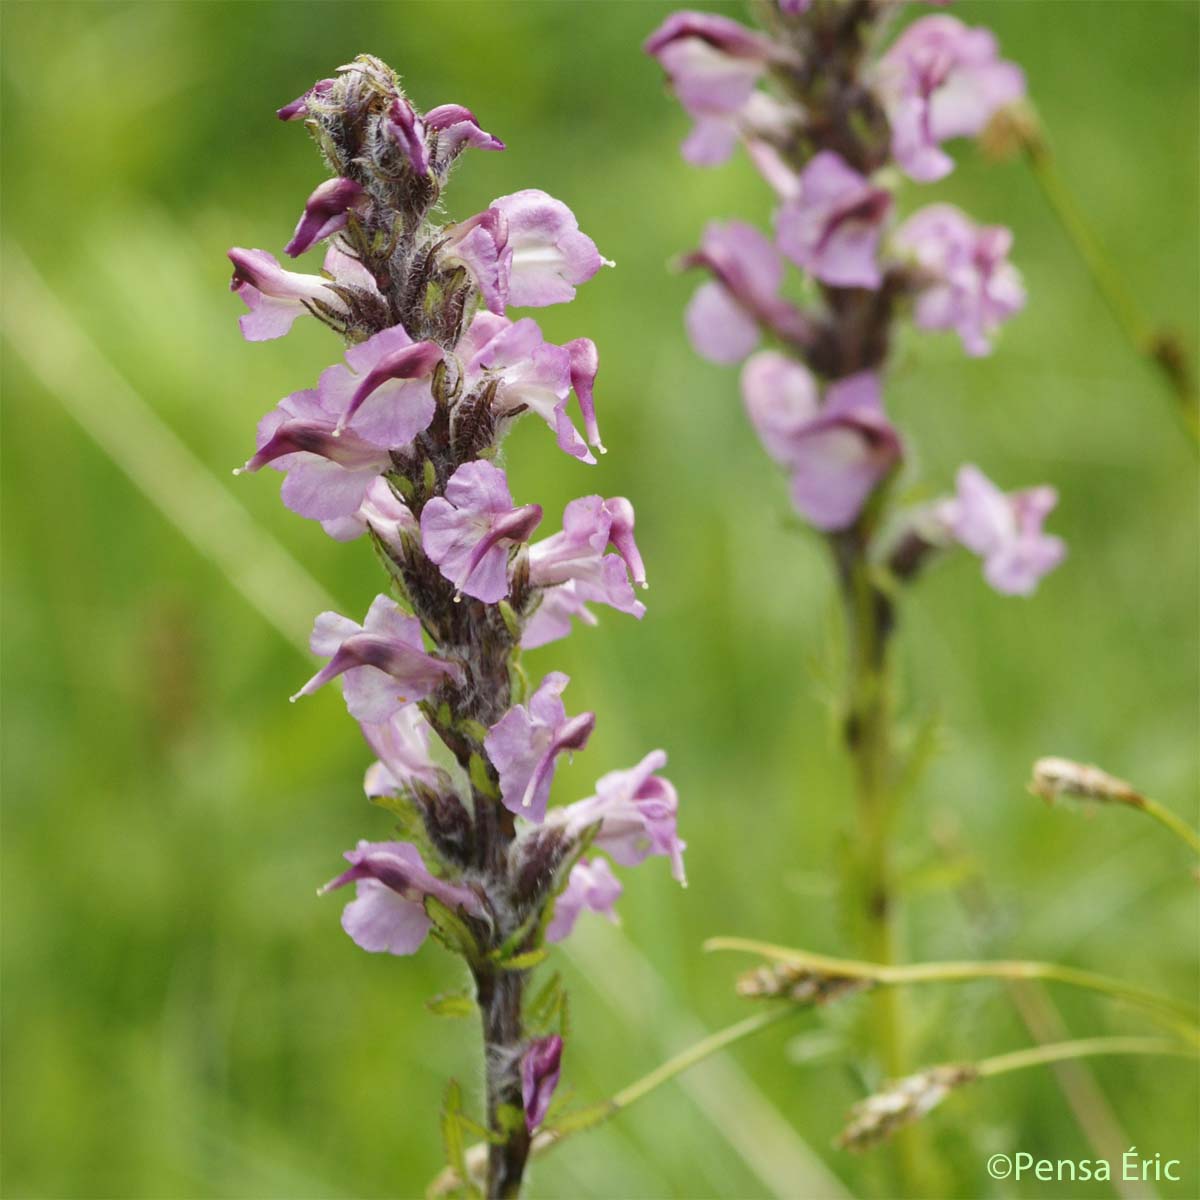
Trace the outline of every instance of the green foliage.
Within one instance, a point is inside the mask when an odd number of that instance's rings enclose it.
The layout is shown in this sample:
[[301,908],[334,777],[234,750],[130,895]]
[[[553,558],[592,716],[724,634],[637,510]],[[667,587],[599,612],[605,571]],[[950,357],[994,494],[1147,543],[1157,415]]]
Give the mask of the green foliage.
[[[703,173],[678,159],[688,123],[638,44],[677,2],[125,3],[1,4],[6,243],[30,257],[70,319],[263,530],[236,580],[216,569],[77,425],[9,337],[3,353],[3,979],[3,1196],[84,1200],[319,1200],[416,1194],[443,1164],[436,1113],[446,1078],[479,1079],[477,1030],[427,1014],[424,999],[462,986],[462,961],[429,949],[406,960],[357,951],[337,924],[351,890],[313,897],[358,838],[392,838],[394,816],[363,804],[357,786],[371,757],[334,687],[290,706],[285,699],[314,669],[307,633],[323,607],[360,618],[386,580],[363,541],[342,545],[280,506],[276,472],[232,478],[265,411],[341,357],[337,339],[305,317],[279,342],[243,343],[224,250],[234,244],[279,251],[322,171],[303,128],[278,123],[272,111],[363,49],[393,60],[418,106],[463,102],[510,147],[503,155],[466,151],[445,197],[447,219],[463,219],[517,188],[540,187],[565,200],[616,267],[535,316],[552,343],[592,336],[602,356],[596,399],[608,455],[590,469],[558,452],[543,422],[527,418],[504,446],[516,498],[542,504],[552,533],[566,502],[586,492],[630,496],[652,583],[644,622],[597,606],[598,626],[522,656],[532,681],[565,670],[572,710],[599,714],[590,748],[558,768],[553,803],[588,795],[597,777],[664,745],[678,790],[691,886],[679,892],[660,858],[623,873],[619,930],[587,915],[552,959],[571,995],[572,1031],[562,1078],[585,1101],[611,1093],[684,1045],[688,1025],[714,1030],[745,1011],[731,990],[735,966],[698,952],[707,935],[735,932],[836,953],[849,950],[830,899],[788,889],[793,876],[830,876],[849,785],[807,664],[828,644],[831,578],[818,539],[786,531],[787,489],[746,422],[735,373],[698,360],[687,345],[681,314],[698,280],[666,268],[717,217],[768,224],[770,199],[744,155]],[[995,919],[970,918],[945,891],[912,896],[907,948],[926,957],[1028,954],[1135,977],[1165,993],[1193,996],[1194,901],[1157,829],[1047,811],[1020,792],[1033,757],[1058,752],[1101,763],[1196,818],[1195,463],[1153,373],[1131,357],[1023,167],[989,165],[962,142],[954,175],[901,196],[902,212],[943,199],[1012,230],[1030,301],[989,359],[967,361],[951,336],[903,334],[885,393],[932,499],[968,458],[1008,488],[1053,481],[1063,498],[1048,527],[1068,540],[1071,557],[1028,601],[992,596],[967,556],[950,556],[921,579],[900,633],[901,716],[937,711],[950,735],[909,798],[897,836],[917,863],[933,829],[948,826],[985,878]],[[1197,8],[1129,0],[1006,5],[960,0],[954,15],[995,28],[1006,53],[1023,64],[1067,178],[1136,296],[1197,346]],[[687,1095],[701,1071],[538,1164],[534,1196],[763,1196],[774,1144],[739,1148]],[[978,1129],[1060,1158],[1089,1152],[1051,1073],[1025,1071],[929,1118],[955,1195],[991,1195]],[[856,1196],[889,1194],[879,1159],[843,1157],[829,1146],[858,1090],[841,1061],[795,1064],[783,1029],[731,1053],[790,1136],[830,1163]],[[1184,1157],[1182,1184],[1155,1184],[1164,1200],[1195,1193],[1195,1077],[1184,1067],[1113,1060],[1095,1072],[1130,1144]],[[1000,988],[911,996],[917,1052],[940,1060],[1025,1045],[1029,1037]],[[1126,1028],[1062,994],[1062,1020],[1078,1035]],[[273,576],[268,544],[277,542],[332,599]],[[283,611],[290,645],[241,594],[257,580]],[[121,405],[99,378],[81,378],[87,404],[115,428]],[[5,317],[32,310],[54,341],[54,318],[8,280]],[[186,477],[154,482],[179,509],[193,508]]]

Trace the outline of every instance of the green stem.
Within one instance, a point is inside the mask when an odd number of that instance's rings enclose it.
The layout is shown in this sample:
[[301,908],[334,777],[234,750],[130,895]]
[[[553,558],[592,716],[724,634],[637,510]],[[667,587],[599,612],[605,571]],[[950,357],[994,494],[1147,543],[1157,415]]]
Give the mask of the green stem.
[[958,982],[977,979],[1039,979],[1058,982],[1108,995],[1189,1025],[1191,1036],[1197,1037],[1195,1010],[1187,1005],[1124,981],[1062,964],[1021,960],[978,961],[972,960],[893,965],[831,957],[741,938],[721,937],[705,942],[705,949],[744,951],[801,968],[836,976],[866,979],[885,987],[932,982]]
[[1196,1057],[1196,1051],[1172,1039],[1164,1038],[1127,1036],[1123,1037],[1099,1037],[1042,1045],[991,1057],[974,1064],[979,1077],[990,1077],[1025,1068],[1073,1059],[1106,1055],[1166,1055],[1184,1057]]
[[[799,1010],[794,1006],[779,1006],[763,1011],[712,1034],[672,1057],[644,1076],[623,1088],[608,1099],[561,1121],[561,1126],[541,1130],[532,1140],[528,1156],[539,1157],[571,1135],[599,1125],[690,1068],[744,1038],[796,1014]],[[447,1195],[461,1187],[463,1182],[452,1168],[446,1168],[429,1186],[426,1195],[431,1198]],[[482,1174],[488,1160],[488,1147],[481,1143],[469,1147],[465,1156],[468,1173],[474,1178]]]
[[1170,809],[1156,801],[1147,797],[1141,797],[1140,808],[1148,815],[1157,821],[1182,841],[1195,853],[1200,854],[1200,833],[1188,825],[1183,819]]
[[1169,333],[1152,327],[1142,314],[1090,227],[1085,216],[1058,171],[1051,151],[1039,128],[1035,127],[1024,133],[1022,144],[1031,171],[1045,198],[1082,260],[1102,298],[1136,353],[1148,359],[1160,373],[1171,390],[1182,422],[1194,441],[1200,444],[1200,419],[1194,378],[1184,350],[1178,339]]
[[[866,956],[887,964],[898,956],[897,913],[898,906],[891,845],[896,811],[892,733],[892,667],[889,649],[894,615],[891,600],[874,585],[866,553],[872,512],[866,512],[857,527],[833,542],[844,604],[848,652],[844,735],[854,774],[857,839],[852,859],[853,871],[846,884],[850,914]],[[908,1056],[904,994],[885,988],[872,996],[870,1018],[872,1038],[883,1074],[896,1079],[906,1073]],[[903,1194],[919,1194],[928,1175],[924,1168],[920,1130],[909,1130],[897,1138],[898,1171]]]

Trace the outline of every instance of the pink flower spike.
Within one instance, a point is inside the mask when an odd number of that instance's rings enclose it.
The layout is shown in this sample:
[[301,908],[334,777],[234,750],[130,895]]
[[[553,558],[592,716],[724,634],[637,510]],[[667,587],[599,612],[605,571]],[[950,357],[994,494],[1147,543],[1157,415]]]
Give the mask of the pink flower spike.
[[310,196],[291,240],[285,247],[285,253],[291,257],[298,257],[317,242],[334,234],[346,226],[349,212],[361,208],[366,204],[367,196],[359,184],[349,178],[333,178],[321,183]]
[[606,859],[596,858],[592,860],[582,859],[572,867],[566,888],[556,899],[552,918],[546,930],[546,941],[553,943],[560,942],[570,935],[580,914],[586,909],[602,915],[615,924],[618,919],[613,907],[624,889],[615,877]]
[[330,611],[317,617],[310,644],[314,653],[330,658],[330,662],[301,688],[291,699],[311,694],[339,675],[344,675],[344,693],[347,709],[360,723],[383,724],[408,703],[422,699],[448,679],[459,680],[462,676],[461,668],[429,654],[424,647],[419,619],[405,616],[393,600],[381,595],[374,601],[362,625]]
[[504,472],[486,461],[478,460],[461,465],[447,483],[444,496],[430,499],[422,510],[420,522],[424,551],[457,590],[486,603],[496,603],[508,594],[508,558],[510,548],[527,540],[542,518],[542,508],[535,504],[514,508]]
[[500,776],[502,804],[515,814],[539,825],[544,820],[556,761],[559,754],[585,748],[595,723],[595,714],[590,712],[568,719],[560,696],[570,680],[565,674],[555,672],[546,676],[527,704],[514,705],[490,730],[483,745]]

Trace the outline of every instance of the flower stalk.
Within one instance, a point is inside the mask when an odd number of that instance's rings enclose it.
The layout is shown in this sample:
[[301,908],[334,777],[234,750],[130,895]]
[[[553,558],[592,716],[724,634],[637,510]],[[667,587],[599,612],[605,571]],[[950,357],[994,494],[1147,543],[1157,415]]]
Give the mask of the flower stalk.
[[1099,993],[1140,1008],[1172,1021],[1185,1023],[1193,1037],[1200,1041],[1196,1009],[1173,999],[1118,979],[1062,964],[1027,960],[972,960],[916,963],[899,965],[839,958],[737,937],[716,937],[705,942],[705,949],[711,951],[734,951],[754,954],[784,966],[834,978],[862,980],[887,988],[916,984],[962,982],[981,979],[1042,980],[1061,983]]
[[[897,505],[892,482],[908,468],[908,449],[886,414],[884,394],[890,347],[898,324],[909,315],[923,330],[955,332],[968,356],[988,354],[1002,324],[1024,306],[1024,285],[1008,257],[1013,237],[1004,227],[981,225],[946,203],[927,205],[900,223],[893,218],[901,176],[921,185],[941,179],[955,167],[944,143],[983,132],[992,118],[1025,94],[1021,69],[1000,57],[994,36],[941,12],[921,15],[886,45],[899,6],[879,0],[759,0],[757,30],[705,11],[673,13],[645,42],[693,124],[681,152],[697,167],[723,163],[739,144],[778,200],[771,238],[741,221],[713,222],[681,265],[707,272],[684,317],[696,351],[718,364],[741,363],[742,399],[765,450],[788,474],[792,505],[829,545],[844,619],[847,663],[841,722],[854,781],[853,830],[844,881],[844,909],[862,954],[887,965],[899,956],[901,918],[893,858],[900,792],[894,732],[892,643],[906,592],[928,563],[956,543],[981,557],[986,581],[1004,594],[1027,595],[1064,556],[1063,544],[1041,528],[1057,497],[1047,486],[1005,495],[972,464],[959,469],[955,496],[916,508]],[[908,1052],[902,995],[881,989],[869,1009],[876,1060],[883,1073],[902,1075]],[[803,273],[810,303],[793,304],[783,286],[786,264]],[[919,1193],[921,1167],[905,1145],[904,1189]]]
[[1075,1040],[1037,1046],[994,1056],[976,1062],[939,1064],[890,1083],[883,1089],[858,1102],[851,1111],[849,1122],[838,1140],[844,1148],[859,1151],[869,1149],[918,1121],[950,1095],[964,1086],[983,1079],[1028,1068],[1089,1057],[1132,1055],[1196,1058],[1198,1051],[1172,1039],[1156,1037],[1115,1036]]
[[561,532],[533,541],[544,514],[540,505],[515,503],[500,457],[504,433],[524,414],[545,421],[560,452],[591,466],[602,449],[593,398],[599,353],[587,337],[552,346],[532,317],[511,318],[507,310],[564,303],[606,263],[565,204],[534,188],[503,196],[466,221],[443,224],[439,203],[457,157],[467,149],[503,150],[466,107],[450,104],[419,112],[389,66],[364,54],[278,112],[282,120],[304,122],[332,175],[312,191],[284,253],[294,258],[324,246],[322,275],[288,272],[267,251],[233,249],[233,289],[248,308],[241,329],[251,342],[276,339],[309,315],[344,338],[345,357],[322,373],[316,386],[290,395],[260,422],[256,449],[242,471],[280,470],[284,504],[341,542],[366,536],[388,579],[361,622],[327,611],[315,619],[310,649],[327,663],[291,697],[297,701],[340,679],[347,708],[376,757],[363,780],[366,796],[398,819],[398,841],[360,841],[322,894],[354,886],[341,925],[357,945],[373,954],[412,955],[430,935],[460,958],[471,976],[483,1034],[485,1124],[466,1115],[457,1084],[449,1087],[441,1122],[448,1153],[455,1155],[467,1129],[488,1134],[483,1188],[489,1199],[519,1196],[533,1137],[550,1116],[562,1068],[565,1002],[558,976],[531,992],[532,972],[587,910],[612,918],[622,888],[610,866],[667,856],[676,879],[684,881],[675,789],[660,773],[667,755],[655,750],[634,767],[602,775],[592,795],[565,807],[549,807],[557,762],[586,747],[597,718],[590,711],[569,716],[562,696],[569,678],[553,671],[531,690],[520,655],[570,634],[574,619],[596,623],[588,604],[604,604],[639,618],[645,611],[633,588],[646,582],[629,500],[590,494],[567,505]]
[[1130,784],[1096,767],[1057,757],[1045,757],[1034,762],[1028,790],[1050,804],[1064,798],[1093,803],[1122,805],[1144,813],[1162,826],[1195,854],[1200,854],[1200,834],[1171,809],[1138,791]]
[[[568,1113],[556,1123],[542,1129],[532,1138],[529,1151],[532,1157],[541,1156],[573,1134],[593,1128],[621,1112],[686,1071],[727,1048],[795,1014],[795,1007],[778,1005],[739,1021],[702,1039],[664,1062],[650,1072],[627,1085],[608,1099],[573,1113]],[[426,1196],[432,1199],[452,1194],[463,1186],[464,1180],[454,1168],[447,1168],[427,1187]],[[480,1178],[493,1149],[482,1143],[469,1147],[464,1156],[468,1178]]]

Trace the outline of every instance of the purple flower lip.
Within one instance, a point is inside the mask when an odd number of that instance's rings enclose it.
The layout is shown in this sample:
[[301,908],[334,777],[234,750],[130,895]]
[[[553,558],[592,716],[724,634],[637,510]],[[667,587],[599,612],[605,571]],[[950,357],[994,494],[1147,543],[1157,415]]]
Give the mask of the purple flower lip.
[[369,396],[388,381],[420,378],[430,375],[443,357],[443,349],[432,341],[423,341],[406,346],[383,357],[366,375],[353,394],[334,431],[334,436],[342,436],[345,428]]
[[282,121],[289,122],[307,114],[307,103],[310,97],[323,97],[334,87],[335,79],[324,79],[319,81],[311,88],[295,100],[277,110],[276,116]]
[[687,11],[681,11],[670,15],[643,43],[643,52],[656,57],[669,44],[687,38],[695,38],[726,54],[736,57],[768,59],[777,54],[776,47],[769,39],[732,20],[719,15]]
[[558,728],[553,739],[539,760],[529,780],[520,802],[521,810],[531,810],[534,806],[536,794],[540,785],[553,768],[554,762],[559,754],[583,749],[595,727],[596,718],[594,712],[586,712],[567,720]]
[[293,236],[284,249],[289,257],[298,257],[318,241],[337,232],[347,224],[349,210],[362,206],[366,199],[366,193],[359,184],[347,177],[327,180],[316,188],[309,198]]
[[425,124],[410,102],[402,97],[396,97],[380,126],[396,144],[416,175],[423,176],[428,173],[430,165],[428,153],[425,142]]
[[454,154],[463,142],[480,149],[497,151],[506,150],[505,142],[483,130],[473,112],[464,106],[455,104],[448,104],[435,107],[426,113],[424,119],[426,127],[437,132],[454,131],[449,138],[448,153]]
[[529,504],[513,510],[508,514],[499,518],[470,554],[464,567],[455,581],[456,592],[454,598],[455,602],[460,601],[463,590],[471,574],[491,549],[506,540],[515,543],[525,542],[541,522],[543,515],[542,507],[537,504]]
[[553,1035],[532,1041],[521,1060],[522,1098],[527,1131],[531,1134],[540,1126],[546,1116],[560,1077],[563,1042],[561,1036]]
[[[462,670],[455,665],[441,661],[427,653],[389,638],[367,633],[351,635],[344,641],[325,667],[289,699],[294,702],[301,696],[309,695],[341,674],[359,667],[372,667],[394,677],[402,685],[412,682],[421,687],[434,686],[446,677],[459,678]],[[399,702],[407,703],[410,698],[402,695]]]
[[307,453],[316,455],[350,469],[361,469],[378,464],[382,468],[389,458],[379,447],[360,438],[352,432],[340,435],[331,432],[328,425],[314,421],[299,419],[285,422],[278,427],[270,438],[242,468],[235,469],[234,474],[252,473],[282,457],[295,453]]

